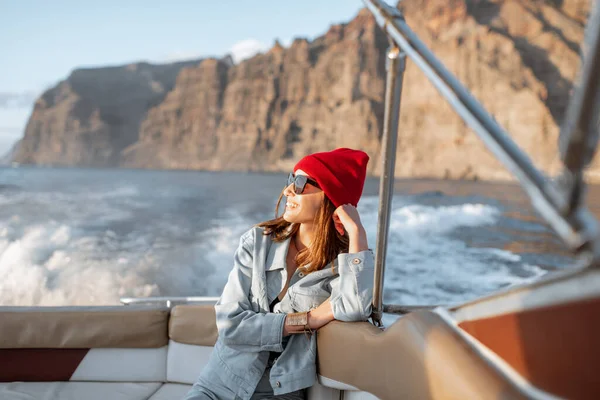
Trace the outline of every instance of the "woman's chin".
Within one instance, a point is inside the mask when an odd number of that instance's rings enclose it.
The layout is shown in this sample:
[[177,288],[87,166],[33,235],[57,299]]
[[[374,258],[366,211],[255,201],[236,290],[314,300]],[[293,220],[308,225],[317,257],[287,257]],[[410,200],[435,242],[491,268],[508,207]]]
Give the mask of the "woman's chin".
[[298,214],[298,213],[293,212],[293,210],[286,210],[282,216],[285,221],[292,223],[299,223],[303,222]]

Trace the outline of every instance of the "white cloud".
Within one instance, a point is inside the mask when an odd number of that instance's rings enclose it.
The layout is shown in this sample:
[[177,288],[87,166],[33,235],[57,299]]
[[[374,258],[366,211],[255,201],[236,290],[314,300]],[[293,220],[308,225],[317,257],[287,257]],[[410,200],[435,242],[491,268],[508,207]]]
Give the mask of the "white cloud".
[[17,92],[0,92],[0,108],[11,109],[30,108],[34,102],[37,96],[37,92],[32,91],[28,90],[29,91]]
[[261,52],[268,50],[268,46],[261,42],[255,39],[246,39],[236,43],[231,47],[229,51],[235,63],[237,63],[243,60],[251,57]]
[[287,38],[283,38],[279,39],[280,44],[283,46],[287,48],[290,47],[294,39],[293,37],[289,37]]
[[168,63],[174,62],[192,60],[199,59],[207,56],[198,51],[186,50],[188,51],[176,50],[159,59],[158,62],[170,62]]
[[[255,39],[250,38],[236,42],[224,55],[211,55],[215,57],[225,56],[226,54],[230,54],[236,64],[257,54],[268,50],[269,46]],[[167,63],[199,59],[209,57],[211,56],[196,50],[174,50],[174,51],[155,60],[154,62]],[[293,39],[288,39],[281,42],[285,46],[289,46]]]
[[0,108],[0,158],[9,150],[13,143],[20,139],[25,131],[25,127],[31,111],[31,108]]
[[4,156],[22,136],[23,129],[15,127],[0,127],[0,159]]

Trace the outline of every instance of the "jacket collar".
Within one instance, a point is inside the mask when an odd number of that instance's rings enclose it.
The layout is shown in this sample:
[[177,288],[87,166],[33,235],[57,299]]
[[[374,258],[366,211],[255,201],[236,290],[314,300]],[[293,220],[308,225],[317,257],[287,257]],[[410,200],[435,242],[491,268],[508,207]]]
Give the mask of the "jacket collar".
[[272,241],[268,254],[265,265],[265,270],[270,271],[278,269],[282,269],[286,268],[286,259],[290,243],[291,237],[282,242],[276,242]]
[[[265,271],[271,271],[279,269],[286,269],[286,261],[287,255],[291,240],[291,237],[282,242],[276,242],[272,241],[269,250],[265,264]],[[331,267],[328,265],[320,271],[316,271],[326,274],[331,271]],[[338,273],[338,265],[337,258],[334,262],[334,267],[332,272],[335,274]],[[324,272],[320,272],[324,270],[328,270]]]

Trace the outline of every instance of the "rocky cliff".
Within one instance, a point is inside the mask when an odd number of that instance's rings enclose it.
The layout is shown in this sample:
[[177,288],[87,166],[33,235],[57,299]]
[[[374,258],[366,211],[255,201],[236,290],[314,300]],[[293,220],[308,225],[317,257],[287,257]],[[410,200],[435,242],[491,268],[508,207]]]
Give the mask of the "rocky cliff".
[[31,116],[27,124],[24,136],[15,152],[13,159],[18,162],[28,164],[75,166],[115,166],[120,164],[122,151],[139,140],[140,125],[145,118],[148,111],[162,102],[166,94],[173,88],[177,76],[183,67],[199,64],[199,60],[165,65],[155,65],[140,63],[117,67],[78,69],[72,72],[68,78],[44,93],[36,102]]
[[[38,100],[15,159],[23,163],[154,168],[191,168],[217,170],[288,170],[304,154],[346,146],[361,148],[371,155],[370,173],[379,173],[379,153],[382,128],[386,38],[366,9],[347,24],[331,26],[324,35],[314,40],[296,39],[287,49],[276,43],[269,51],[235,65],[228,59],[207,59],[197,62],[160,66],[141,64],[113,68],[78,70]],[[527,0],[406,0],[401,3],[408,23],[541,167],[554,172],[560,163],[556,150],[558,130],[579,64],[580,45],[589,8],[588,0],[539,1]],[[404,82],[396,174],[400,176],[501,179],[510,177],[442,99],[417,68],[409,60]]]

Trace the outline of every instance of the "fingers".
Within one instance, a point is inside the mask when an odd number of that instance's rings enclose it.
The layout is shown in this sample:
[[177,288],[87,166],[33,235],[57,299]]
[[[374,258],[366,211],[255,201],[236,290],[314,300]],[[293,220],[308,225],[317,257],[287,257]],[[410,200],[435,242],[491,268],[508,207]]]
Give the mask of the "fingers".
[[357,208],[350,203],[346,203],[341,205],[337,207],[332,216],[334,223],[335,229],[342,235],[346,234],[345,228],[351,224],[360,223]]
[[333,214],[334,216],[338,216],[339,217],[341,215],[345,217],[349,217],[352,218],[358,214],[358,210],[353,205],[349,204],[343,204],[338,207]]
[[334,210],[334,215],[341,212],[347,214],[351,207],[354,207],[350,204],[343,204],[336,208],[335,212]]

